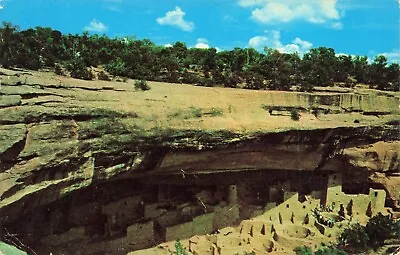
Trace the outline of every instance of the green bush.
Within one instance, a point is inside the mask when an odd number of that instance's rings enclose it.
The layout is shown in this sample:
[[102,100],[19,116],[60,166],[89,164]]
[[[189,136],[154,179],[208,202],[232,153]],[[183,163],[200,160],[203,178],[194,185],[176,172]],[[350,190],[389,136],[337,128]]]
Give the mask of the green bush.
[[292,251],[296,252],[296,255],[348,255],[348,253],[347,253],[341,249],[334,246],[324,246],[319,248],[313,253],[311,248],[307,246],[298,246]]
[[91,71],[88,70],[86,65],[85,64],[82,59],[73,59],[67,66],[67,70],[70,71],[71,75],[71,77],[79,79],[90,80],[94,79],[93,78],[93,75]]
[[293,251],[297,254],[295,255],[313,255],[313,253],[310,247],[306,246],[298,246],[296,247],[295,247]]
[[369,238],[366,232],[366,228],[358,223],[357,223],[345,229],[339,237],[339,244],[343,246],[347,246],[348,245],[358,250],[365,250],[367,247],[367,243],[368,245]]
[[220,108],[212,108],[210,112],[208,114],[212,116],[212,117],[221,116],[223,115],[223,110]]
[[175,243],[175,251],[172,251],[171,254],[178,255],[188,255],[188,252],[187,254],[186,250],[181,243],[180,240],[176,240]]
[[54,71],[57,75],[65,75],[64,71],[63,70],[61,65],[59,64],[55,64]]
[[367,224],[365,229],[367,234],[369,238],[369,245],[373,247],[382,246],[387,239],[399,237],[399,222],[394,222],[389,215],[385,216],[380,213],[377,215],[371,218]]
[[98,74],[98,79],[101,80],[107,81],[111,81],[111,79],[104,71],[100,71]]
[[347,255],[349,254],[339,248],[332,246],[328,246],[330,247],[322,247],[317,250],[314,254],[315,255]]
[[300,115],[298,111],[299,110],[293,109],[292,109],[290,113],[291,117],[291,119],[295,121],[299,121],[300,119]]
[[137,80],[136,82],[135,80],[134,86],[136,90],[139,90],[146,91],[151,89],[149,85],[148,85],[146,80]]
[[194,106],[190,107],[190,114],[192,117],[199,118],[203,116],[203,113],[201,109],[196,107],[192,107]]
[[116,59],[111,61],[105,66],[106,71],[113,75],[122,76],[127,76],[127,69],[125,63],[119,58]]
[[201,83],[200,82],[200,78],[197,74],[190,72],[184,72],[182,75],[182,83],[193,84]]
[[311,112],[317,119],[320,113],[319,109],[317,107],[313,107],[311,110]]

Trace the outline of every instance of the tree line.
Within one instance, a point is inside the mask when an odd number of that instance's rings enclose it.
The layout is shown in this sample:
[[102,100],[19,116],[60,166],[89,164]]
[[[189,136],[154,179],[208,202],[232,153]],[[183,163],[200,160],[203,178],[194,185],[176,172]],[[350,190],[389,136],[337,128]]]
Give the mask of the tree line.
[[59,31],[50,28],[38,27],[22,30],[8,22],[3,22],[0,32],[0,65],[6,68],[18,67],[36,70],[43,68],[52,68],[59,71],[64,68],[70,72],[72,77],[84,79],[93,79],[89,67],[103,66],[110,75],[121,76],[135,79],[181,83],[185,83],[208,86],[243,87],[249,89],[261,89],[288,90],[294,85],[303,91],[311,91],[316,86],[330,86],[337,83],[347,87],[351,87],[358,83],[368,84],[370,88],[398,91],[400,86],[399,81],[400,73],[399,64],[394,63],[389,64],[385,56],[378,54],[370,64],[366,56],[337,55],[333,48],[321,47],[311,49],[301,57],[298,53],[282,53],[275,49],[265,48],[263,53],[251,48],[236,48],[232,50],[218,51],[214,48],[205,49],[189,48],[182,42],[177,42],[170,47],[159,46],[147,39],[140,40],[133,38],[110,38],[105,35],[90,35],[86,32],[79,34],[63,34]]

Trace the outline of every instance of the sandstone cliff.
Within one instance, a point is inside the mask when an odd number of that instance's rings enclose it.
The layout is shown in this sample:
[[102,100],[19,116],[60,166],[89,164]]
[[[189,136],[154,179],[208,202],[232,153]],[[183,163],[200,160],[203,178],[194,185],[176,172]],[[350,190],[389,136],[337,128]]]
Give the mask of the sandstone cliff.
[[[132,82],[81,81],[46,73],[2,70],[0,96],[0,220],[3,229],[17,233],[28,243],[33,244],[43,237],[56,233],[64,233],[72,227],[83,226],[93,226],[90,219],[71,220],[60,211],[58,219],[66,223],[51,229],[42,226],[45,218],[43,210],[47,208],[60,208],[66,212],[75,206],[101,201],[100,206],[125,196],[133,189],[129,184],[139,182],[144,191],[148,183],[182,183],[186,185],[209,184],[230,184],[229,173],[235,180],[235,173],[265,171],[272,176],[295,171],[305,174],[317,171],[340,172],[347,176],[348,190],[355,193],[367,186],[386,190],[388,206],[398,207],[400,188],[399,163],[399,94],[357,89],[344,93],[310,93],[251,91],[222,88],[208,88],[150,82],[151,91],[136,91]],[[299,121],[291,120],[288,112],[291,108],[300,110],[301,117]],[[196,179],[196,175],[213,176],[224,176],[219,178],[204,178],[201,182]],[[101,211],[91,213],[92,217],[101,217]],[[269,107],[274,109],[272,115],[267,111]]]

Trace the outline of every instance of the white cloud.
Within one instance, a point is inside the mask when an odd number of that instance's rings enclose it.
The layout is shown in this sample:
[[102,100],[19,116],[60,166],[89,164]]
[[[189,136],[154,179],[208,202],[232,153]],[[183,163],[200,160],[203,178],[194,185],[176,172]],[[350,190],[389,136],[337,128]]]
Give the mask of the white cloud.
[[97,19],[93,19],[90,23],[90,24],[84,27],[84,30],[92,32],[104,32],[108,29],[106,25],[103,25],[105,24],[101,22],[96,20]]
[[169,43],[168,43],[163,46],[167,48],[173,47],[173,45]]
[[194,28],[194,23],[189,21],[184,20],[184,17],[186,13],[182,11],[181,7],[177,7],[173,10],[167,12],[164,17],[160,17],[155,21],[161,25],[166,25],[175,26],[183,30],[188,32],[193,30]]
[[208,40],[204,38],[198,38],[197,41],[197,43],[208,43]]
[[339,12],[337,6],[337,0],[310,0],[306,1],[302,0],[239,0],[239,6],[253,8],[252,13],[252,17],[255,21],[266,24],[271,23],[287,23],[296,20],[304,20],[313,23],[323,23],[335,21],[337,22],[340,18]]
[[388,60],[388,63],[396,63],[400,64],[400,50],[396,49],[390,52],[386,52],[377,54],[375,55],[381,55],[385,56]]
[[105,8],[111,11],[118,12],[122,12],[122,10],[121,8],[124,0],[100,0],[102,1]]
[[207,44],[203,43],[197,43],[195,46],[195,48],[202,49],[207,49],[211,47]]
[[310,49],[312,47],[312,43],[309,42],[301,39],[297,37],[297,39],[296,37],[293,41],[294,44],[299,45],[301,48],[306,49]]
[[340,22],[335,22],[331,24],[331,28],[338,30],[341,30],[343,28],[343,24]]
[[4,8],[4,7],[1,3],[3,0],[0,0],[0,6],[0,10]]
[[197,41],[196,45],[193,47],[200,49],[206,49],[210,48],[209,43],[208,45],[208,40],[204,38],[198,38]]
[[260,49],[266,45],[267,45],[268,41],[268,37],[264,36],[257,36],[253,37],[249,40],[248,45],[249,47],[257,49]]
[[312,43],[301,39],[297,37],[291,43],[287,44],[283,44],[280,40],[280,32],[275,30],[273,31],[266,31],[266,35],[255,36],[250,39],[248,43],[248,47],[254,48],[260,50],[261,50],[265,47],[273,48],[277,50],[282,53],[293,53],[297,52],[302,55],[312,47]]
[[239,0],[239,5],[244,7],[248,7],[251,6],[263,4],[266,1],[264,0]]
[[227,22],[236,22],[237,21],[233,16],[229,15],[225,15],[223,18],[224,21]]
[[336,53],[335,55],[336,57],[345,56],[351,56],[352,58],[357,56],[353,54],[341,53],[343,52],[339,53]]

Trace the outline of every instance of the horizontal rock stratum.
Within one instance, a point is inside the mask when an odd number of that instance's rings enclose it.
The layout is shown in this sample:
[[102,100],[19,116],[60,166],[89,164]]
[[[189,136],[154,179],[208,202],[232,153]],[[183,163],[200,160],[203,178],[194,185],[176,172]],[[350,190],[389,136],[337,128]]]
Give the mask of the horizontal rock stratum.
[[[154,180],[168,179],[172,182],[196,185],[196,179],[189,176],[216,174],[226,176],[240,172],[263,171],[278,175],[284,171],[301,171],[305,173],[318,171],[341,172],[350,177],[345,182],[385,189],[388,203],[396,207],[400,190],[399,161],[399,93],[377,91],[359,88],[351,91],[314,93],[242,90],[226,88],[209,88],[186,85],[149,82],[150,91],[136,91],[133,82],[82,81],[43,72],[1,70],[0,113],[0,224],[7,227],[7,231],[17,232],[29,243],[36,243],[39,238],[53,234],[46,230],[34,231],[35,224],[23,229],[19,224],[33,220],[37,211],[57,203],[64,206],[64,200],[81,192],[93,192],[92,188],[133,180],[140,180],[149,183]],[[300,113],[300,121],[291,120],[290,113],[293,109]],[[59,233],[81,224],[76,223],[62,227]],[[122,194],[114,191],[112,197]]]

